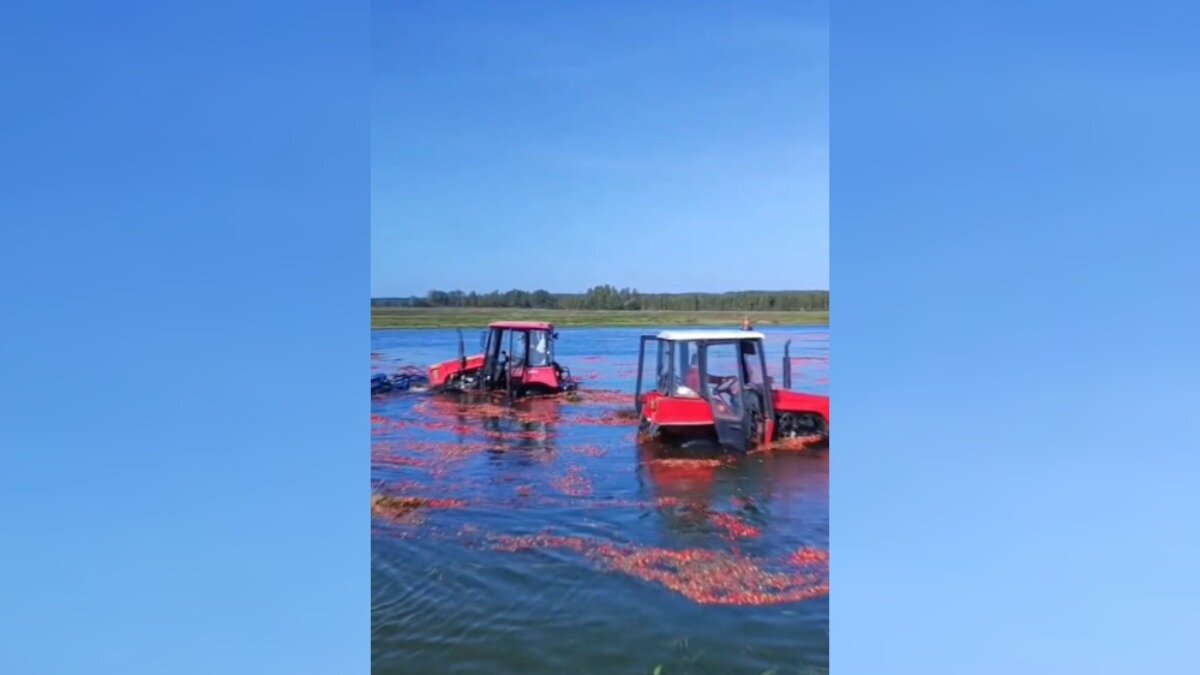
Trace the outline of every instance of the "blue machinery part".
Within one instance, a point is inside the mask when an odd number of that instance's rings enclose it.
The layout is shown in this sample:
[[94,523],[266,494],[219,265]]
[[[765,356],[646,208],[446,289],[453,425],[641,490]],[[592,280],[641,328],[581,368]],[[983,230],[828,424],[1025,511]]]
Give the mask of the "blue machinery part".
[[414,389],[423,389],[428,387],[429,381],[426,375],[416,368],[407,368],[391,375],[381,373],[371,376],[371,395],[400,391],[406,391]]

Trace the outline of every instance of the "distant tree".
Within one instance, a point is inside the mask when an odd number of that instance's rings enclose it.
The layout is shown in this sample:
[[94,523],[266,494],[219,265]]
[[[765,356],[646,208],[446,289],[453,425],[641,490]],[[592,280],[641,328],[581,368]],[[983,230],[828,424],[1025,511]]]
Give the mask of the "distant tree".
[[636,311],[643,310],[706,311],[714,310],[754,312],[763,311],[829,311],[829,291],[746,291],[723,293],[642,293],[633,288],[603,284],[588,288],[584,293],[552,293],[541,288],[531,292],[515,288],[505,292],[493,291],[486,293],[432,290],[423,297],[396,297],[372,298],[372,307],[457,307],[595,309]]

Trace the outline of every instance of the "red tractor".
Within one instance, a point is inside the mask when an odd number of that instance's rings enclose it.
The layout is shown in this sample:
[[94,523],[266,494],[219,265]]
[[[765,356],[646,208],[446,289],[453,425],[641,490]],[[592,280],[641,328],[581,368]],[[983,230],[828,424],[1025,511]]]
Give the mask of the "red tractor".
[[570,375],[569,370],[556,362],[553,356],[553,346],[558,335],[551,323],[510,321],[491,323],[481,337],[483,353],[467,357],[465,352],[461,330],[459,334],[459,359],[432,365],[429,370],[429,386],[431,390],[466,392],[475,391],[504,392],[511,397],[559,393],[576,389],[577,383]]
[[[827,441],[829,430],[829,397],[790,391],[790,342],[785,348],[782,389],[774,389],[766,367],[763,334],[744,330],[671,330],[641,337],[635,403],[642,431],[663,440],[713,439],[726,449],[742,452],[785,438],[818,438]],[[647,347],[653,352],[656,364],[652,371],[646,369]]]

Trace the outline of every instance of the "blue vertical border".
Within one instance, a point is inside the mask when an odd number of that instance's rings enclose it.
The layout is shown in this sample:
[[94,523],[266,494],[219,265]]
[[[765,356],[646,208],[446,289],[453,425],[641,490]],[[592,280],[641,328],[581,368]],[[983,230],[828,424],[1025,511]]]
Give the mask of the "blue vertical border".
[[369,6],[364,0],[328,2],[8,3],[0,13],[0,57],[6,74],[1,134],[0,265],[3,377],[0,431],[0,532],[5,562],[0,588],[0,672],[361,673],[369,670],[368,402],[364,388],[369,346]]
[[837,422],[831,468],[831,667],[833,673],[1157,673],[1194,671],[1198,549],[1193,538],[1200,506],[1196,445],[1196,290],[1200,288],[1197,193],[1200,104],[1194,3],[833,2],[831,24],[831,394]]

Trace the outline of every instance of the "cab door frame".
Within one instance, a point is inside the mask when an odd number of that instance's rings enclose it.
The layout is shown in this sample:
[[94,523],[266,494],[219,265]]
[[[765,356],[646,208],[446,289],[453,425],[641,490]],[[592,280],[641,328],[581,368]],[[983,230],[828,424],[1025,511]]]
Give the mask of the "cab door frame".
[[[701,340],[696,342],[699,353],[699,369],[701,394],[709,403],[718,442],[724,447],[735,452],[747,452],[750,446],[749,432],[751,425],[748,409],[745,404],[744,393],[746,384],[744,369],[742,365],[742,351],[740,341],[728,340]],[[735,363],[737,394],[730,388],[727,400],[715,395],[714,385],[710,378],[710,348],[725,346],[732,347],[735,355]],[[726,378],[731,376],[719,375],[718,377]]]

